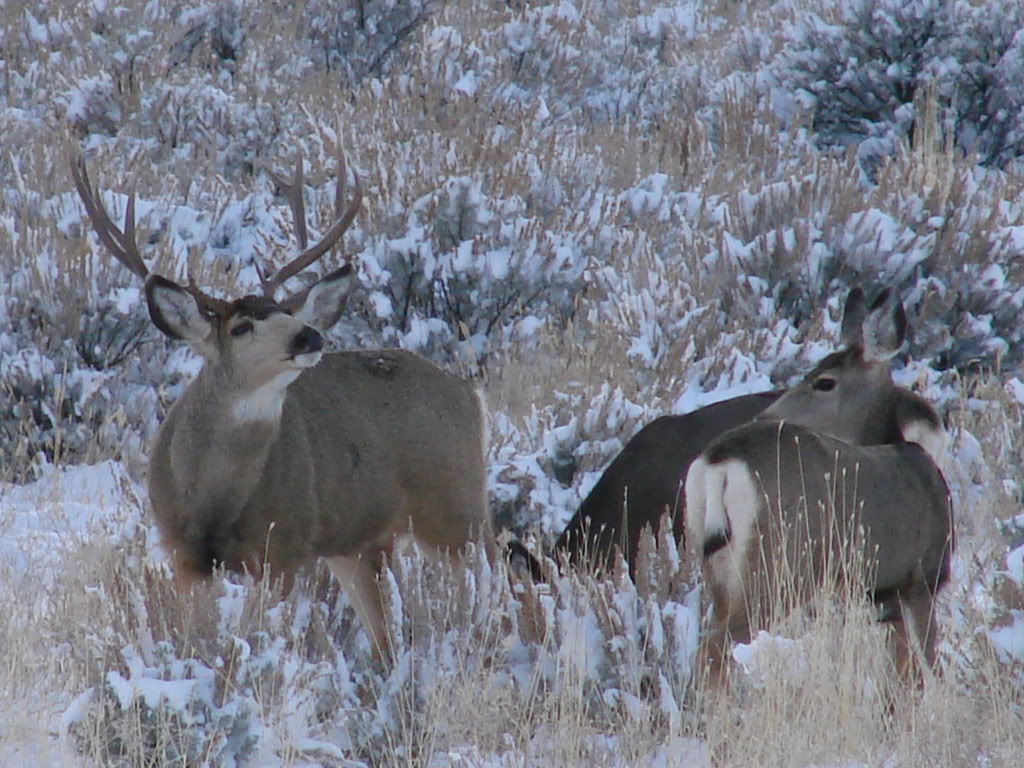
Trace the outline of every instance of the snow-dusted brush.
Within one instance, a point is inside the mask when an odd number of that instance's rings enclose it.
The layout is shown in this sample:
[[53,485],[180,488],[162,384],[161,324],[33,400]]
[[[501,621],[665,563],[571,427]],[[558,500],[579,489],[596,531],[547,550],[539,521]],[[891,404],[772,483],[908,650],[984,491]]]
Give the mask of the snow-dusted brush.
[[842,325],[842,349],[826,357],[804,379],[754,421],[727,433],[710,445],[692,465],[686,479],[687,529],[694,546],[703,553],[703,567],[713,606],[713,627],[702,643],[701,657],[708,665],[712,691],[723,686],[730,641],[750,642],[751,622],[806,602],[827,585],[848,584],[854,577],[863,579],[882,620],[896,625],[890,648],[900,677],[908,683],[920,679],[921,670],[915,659],[919,650],[930,667],[935,661],[936,630],[933,607],[935,595],[949,578],[953,536],[951,500],[940,466],[945,443],[940,417],[927,402],[892,383],[889,361],[901,349],[907,329],[902,303],[887,289],[868,307],[859,288],[847,298]]
[[200,373],[167,414],[150,457],[149,492],[154,515],[183,587],[211,574],[213,567],[289,578],[317,557],[324,557],[352,600],[377,652],[388,648],[377,576],[397,537],[410,531],[424,549],[456,555],[474,536],[490,537],[485,481],[486,412],[473,385],[402,349],[324,353],[321,333],[339,320],[352,284],[353,268],[348,264],[278,302],[274,294],[288,280],[318,260],[339,241],[359,209],[362,195],[357,176],[351,201],[344,205],[347,170],[339,147],[335,219],[319,243],[307,244],[301,153],[293,180],[274,178],[289,199],[301,252],[274,274],[259,269],[263,293],[226,301],[206,295],[190,278],[187,288],[147,270],[135,241],[134,198],[129,196],[123,230],[113,224],[90,183],[82,157],[72,163],[72,177],[100,240],[119,261],[143,280],[151,320],[165,335],[187,342],[205,361]]

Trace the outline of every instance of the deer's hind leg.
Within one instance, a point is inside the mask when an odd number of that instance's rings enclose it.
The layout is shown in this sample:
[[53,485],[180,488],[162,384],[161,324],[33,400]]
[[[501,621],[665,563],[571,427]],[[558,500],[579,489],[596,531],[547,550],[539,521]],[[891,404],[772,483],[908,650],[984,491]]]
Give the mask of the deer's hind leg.
[[390,653],[391,646],[384,617],[384,604],[379,582],[379,577],[389,551],[389,547],[376,547],[351,556],[338,556],[326,558],[329,568],[348,596],[368,635],[374,657],[379,659],[386,658]]
[[926,587],[916,586],[910,589],[903,590],[889,598],[882,604],[886,614],[883,620],[891,625],[888,641],[889,653],[898,679],[911,688],[920,688],[925,680],[925,669],[930,670],[935,667],[937,632],[933,611],[934,602],[933,595]]
[[933,610],[933,597],[928,590],[924,589],[900,597],[899,617],[893,621],[893,632],[890,638],[890,650],[898,675],[908,686],[920,688],[924,684],[926,671],[932,671],[935,667],[937,634]]
[[705,570],[706,585],[711,595],[712,611],[712,625],[698,647],[696,667],[698,674],[706,674],[707,694],[712,699],[726,691],[729,683],[730,659],[733,643],[749,643],[751,638],[750,620],[742,594],[736,595],[737,585],[717,579],[714,572]]

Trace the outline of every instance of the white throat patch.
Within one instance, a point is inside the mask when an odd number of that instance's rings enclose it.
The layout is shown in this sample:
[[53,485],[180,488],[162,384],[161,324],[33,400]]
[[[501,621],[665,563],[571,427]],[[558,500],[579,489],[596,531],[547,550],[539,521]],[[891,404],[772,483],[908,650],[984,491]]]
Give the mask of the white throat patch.
[[272,378],[256,390],[237,399],[234,403],[232,409],[232,416],[237,424],[243,424],[255,422],[274,422],[280,419],[287,388],[301,373],[302,369],[283,371]]

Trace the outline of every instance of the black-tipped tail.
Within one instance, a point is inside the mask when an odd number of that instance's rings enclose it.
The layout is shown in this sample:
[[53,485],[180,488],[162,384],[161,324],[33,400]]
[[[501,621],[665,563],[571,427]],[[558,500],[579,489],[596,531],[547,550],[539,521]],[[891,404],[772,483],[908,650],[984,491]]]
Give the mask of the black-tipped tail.
[[703,557],[707,558],[727,546],[730,540],[730,533],[728,531],[715,533],[705,540],[703,547]]

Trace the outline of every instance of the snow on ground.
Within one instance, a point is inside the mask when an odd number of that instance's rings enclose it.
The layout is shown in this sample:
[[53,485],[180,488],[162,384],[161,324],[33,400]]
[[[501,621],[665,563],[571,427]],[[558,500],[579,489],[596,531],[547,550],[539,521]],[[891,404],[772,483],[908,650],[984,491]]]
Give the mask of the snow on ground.
[[[77,558],[83,545],[116,544],[138,524],[142,493],[119,462],[108,460],[95,465],[48,467],[37,481],[26,485],[0,484],[0,605],[13,605],[22,600],[33,600],[33,609],[13,611],[5,619],[7,632],[39,631],[28,622],[48,613],[47,599],[64,569]],[[0,699],[0,766],[77,766],[83,764],[72,746],[59,736],[62,713],[70,702],[58,691],[33,687],[32,670],[25,669],[24,689],[13,689],[11,698]],[[67,651],[53,646],[49,651],[58,657]]]
[[[1024,610],[1017,608],[1010,609],[1009,621],[1004,625],[988,630],[988,635],[993,645],[1001,655],[1005,661],[1011,661],[1024,662]],[[1007,553],[1006,562],[1006,574],[1011,581],[1015,583],[1020,591],[1024,595],[1024,544]],[[1018,520],[1024,523],[1024,514]]]
[[144,493],[130,478],[122,464],[112,459],[93,465],[76,465],[47,468],[39,479],[27,485],[0,484],[0,563],[8,589],[30,575],[43,578],[43,585],[50,588],[55,572],[59,571],[66,557],[87,542],[102,538],[114,542],[129,534],[129,527],[141,523],[139,514]]

